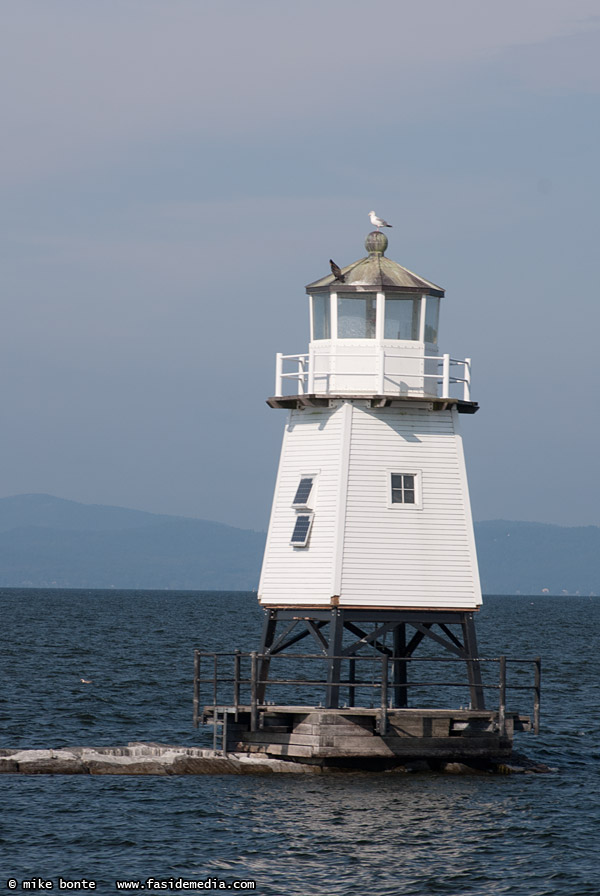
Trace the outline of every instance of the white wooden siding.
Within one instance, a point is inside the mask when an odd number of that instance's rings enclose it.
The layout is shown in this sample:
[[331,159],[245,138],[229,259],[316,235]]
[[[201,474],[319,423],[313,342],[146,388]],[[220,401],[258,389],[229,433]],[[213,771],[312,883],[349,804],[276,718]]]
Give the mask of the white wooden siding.
[[[334,595],[342,606],[476,608],[481,600],[466,474],[456,411],[368,409],[365,402],[342,402],[335,408],[291,411],[285,432],[258,597],[266,605],[316,606],[329,605]],[[313,527],[307,548],[294,548],[289,544],[297,513],[291,505],[302,474],[317,472]],[[422,508],[389,504],[389,471],[400,472],[421,471]]]
[[[346,511],[341,604],[349,606],[399,606],[473,608],[481,603],[466,476],[460,435],[457,431],[458,416],[455,411],[400,410],[388,408],[371,410],[363,406],[354,409]],[[390,469],[400,473],[420,470],[423,507],[404,505],[388,506]]]
[[[333,590],[336,526],[339,521],[340,490],[339,481],[341,464],[344,406],[331,409],[309,409],[291,411],[286,425],[259,590],[259,599],[262,603],[281,605],[329,605]],[[305,472],[317,473],[316,488],[315,514],[308,544],[306,548],[294,548],[289,544],[297,513],[291,504],[301,476]]]

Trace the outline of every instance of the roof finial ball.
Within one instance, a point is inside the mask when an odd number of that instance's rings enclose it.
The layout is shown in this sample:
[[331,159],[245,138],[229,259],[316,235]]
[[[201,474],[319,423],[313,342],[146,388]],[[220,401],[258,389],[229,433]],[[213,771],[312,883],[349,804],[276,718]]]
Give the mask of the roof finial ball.
[[366,236],[365,243],[365,247],[369,255],[383,255],[388,246],[388,240],[386,235],[380,231],[373,231]]

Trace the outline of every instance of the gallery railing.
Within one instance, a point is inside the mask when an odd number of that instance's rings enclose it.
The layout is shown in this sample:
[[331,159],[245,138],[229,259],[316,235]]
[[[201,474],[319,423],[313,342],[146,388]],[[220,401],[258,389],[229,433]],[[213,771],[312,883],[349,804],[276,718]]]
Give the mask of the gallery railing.
[[[354,707],[360,690],[370,692],[378,714],[377,730],[381,735],[387,731],[387,716],[390,709],[406,707],[408,691],[433,687],[439,696],[445,689],[466,688],[465,680],[429,680],[417,675],[409,682],[407,670],[422,669],[426,663],[461,663],[497,666],[497,680],[493,683],[482,683],[481,688],[498,693],[497,712],[498,730],[502,736],[506,731],[507,691],[529,691],[533,697],[533,732],[539,734],[540,713],[541,659],[509,658],[505,656],[465,660],[459,657],[398,657],[360,655],[335,657],[313,654],[266,655],[257,652],[243,653],[239,651],[215,653],[196,650],[194,658],[194,726],[206,721],[205,712],[228,706],[235,710],[236,718],[239,711],[250,712],[250,730],[257,730],[259,712],[271,709],[276,701],[266,699],[277,691],[280,696],[276,705],[298,705],[298,696],[308,698],[310,707],[322,706],[317,701],[319,693],[324,697],[334,689],[347,690],[347,707]],[[321,661],[331,670],[333,661],[340,662],[339,668],[347,672],[336,681],[326,677],[299,677],[303,673],[285,677],[272,677],[272,665],[267,679],[267,665],[281,659],[296,669],[303,664],[307,673],[311,671],[307,662]],[[533,681],[524,684],[523,677],[527,666],[533,667]],[[357,678],[357,667],[371,673],[369,677]],[[513,677],[508,681],[509,666]]]
[[[308,353],[289,355],[276,353],[275,397],[285,397],[285,383],[292,382],[292,394],[317,394],[331,391],[330,382],[332,377],[344,380],[354,377],[363,381],[367,376],[375,393],[383,395],[397,392],[397,383],[401,378],[397,371],[393,375],[388,372],[387,361],[397,362],[404,360],[412,365],[417,359],[412,355],[401,355],[386,351],[386,347],[381,347],[371,354],[345,352],[335,355],[335,369],[315,370],[315,357],[321,365],[329,356],[325,354],[314,356]],[[448,354],[437,356],[421,356],[421,360],[432,362],[437,369],[435,373],[409,371],[406,375],[407,380],[415,379],[426,380],[432,388],[424,389],[428,393],[437,394],[438,386],[442,387],[440,398],[451,398],[451,386],[460,383],[463,401],[471,401],[471,359],[457,359]],[[356,370],[354,365],[346,363],[353,357],[361,362]],[[374,367],[372,371],[364,370],[362,364],[370,361]],[[455,367],[462,367],[462,377],[451,371]],[[348,391],[347,385],[343,391]]]

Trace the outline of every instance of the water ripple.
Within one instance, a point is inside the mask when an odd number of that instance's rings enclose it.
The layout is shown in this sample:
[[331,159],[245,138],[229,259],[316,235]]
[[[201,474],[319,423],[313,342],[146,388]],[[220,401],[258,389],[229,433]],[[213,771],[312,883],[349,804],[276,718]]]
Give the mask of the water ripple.
[[[477,623],[481,650],[489,655],[543,655],[542,735],[519,737],[518,748],[559,769],[552,775],[500,777],[451,777],[432,774],[249,778],[228,777],[152,778],[77,776],[3,777],[3,824],[0,847],[4,877],[89,877],[99,881],[98,893],[113,893],[115,877],[256,878],[258,894],[299,896],[377,893],[381,896],[424,896],[438,894],[509,896],[597,896],[595,830],[600,819],[598,780],[600,716],[596,692],[598,677],[598,601],[580,598],[487,598]],[[192,651],[197,646],[225,649],[257,645],[262,620],[253,594],[3,591],[0,600],[6,643],[0,653],[0,698],[1,746],[65,746],[81,743],[100,745],[142,740],[194,744],[199,740],[191,725]]]

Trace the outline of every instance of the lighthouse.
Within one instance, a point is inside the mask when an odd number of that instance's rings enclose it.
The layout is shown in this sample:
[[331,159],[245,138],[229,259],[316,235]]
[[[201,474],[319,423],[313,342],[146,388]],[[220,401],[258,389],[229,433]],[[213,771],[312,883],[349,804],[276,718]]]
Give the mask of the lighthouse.
[[[307,285],[310,337],[306,352],[276,356],[275,389],[267,404],[287,413],[258,595],[265,616],[260,645],[248,653],[195,651],[194,720],[212,725],[214,749],[220,741],[223,753],[249,753],[311,765],[392,768],[400,762],[424,761],[437,769],[442,762],[491,761],[511,754],[514,731],[539,730],[540,659],[533,660],[533,720],[507,707],[507,689],[523,689],[523,664],[530,660],[479,656],[475,620],[482,601],[460,425],[461,416],[479,410],[471,395],[471,362],[440,349],[440,308],[445,301],[443,288],[386,257],[385,222],[375,218],[376,230],[366,236],[364,257],[341,268],[330,260],[331,272]],[[201,709],[205,686],[212,701]],[[486,707],[485,693],[491,694],[496,707]],[[507,676],[507,664],[517,678]]]
[[258,593],[265,615],[261,647],[263,686],[269,677],[269,658],[307,639],[330,658],[326,707],[338,707],[341,658],[366,647],[388,653],[392,664],[396,706],[407,706],[406,662],[426,639],[466,660],[472,709],[484,709],[474,619],[482,601],[460,423],[461,414],[474,414],[479,407],[471,398],[471,362],[439,350],[439,322],[444,289],[387,257],[388,237],[376,229],[365,238],[365,256],[307,285],[310,338],[307,352],[276,357],[275,394],[267,400],[270,407],[288,410]]

